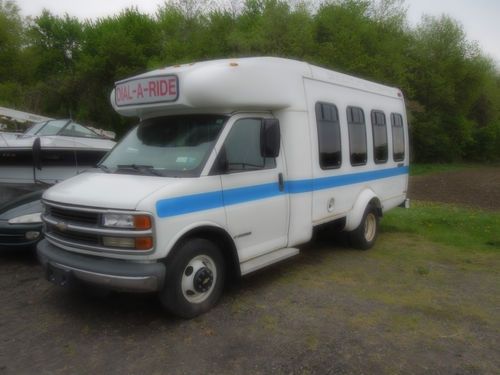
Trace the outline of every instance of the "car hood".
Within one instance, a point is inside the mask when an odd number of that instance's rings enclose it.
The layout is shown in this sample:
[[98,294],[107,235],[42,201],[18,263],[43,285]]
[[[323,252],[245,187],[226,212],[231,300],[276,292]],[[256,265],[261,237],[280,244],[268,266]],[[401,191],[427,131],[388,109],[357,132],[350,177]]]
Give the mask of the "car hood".
[[1,206],[0,207],[0,220],[9,220],[16,217],[29,214],[42,212],[42,206],[40,201],[43,191],[36,191],[22,196],[14,201],[11,201]]
[[52,202],[73,205],[77,205],[89,207],[134,210],[141,201],[158,190],[174,182],[175,178],[152,176],[97,173],[85,173],[68,179],[48,189],[43,195],[43,199]]

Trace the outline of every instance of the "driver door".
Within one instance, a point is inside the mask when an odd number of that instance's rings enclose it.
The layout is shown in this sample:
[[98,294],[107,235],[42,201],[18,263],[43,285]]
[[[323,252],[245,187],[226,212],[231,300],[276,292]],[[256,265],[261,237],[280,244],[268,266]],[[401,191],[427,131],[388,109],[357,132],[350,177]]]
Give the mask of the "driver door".
[[238,250],[240,262],[244,262],[250,259],[287,246],[288,238],[288,223],[289,201],[284,189],[284,168],[281,150],[277,158],[261,157],[261,131],[263,117],[272,118],[268,115],[258,116],[251,116],[238,115],[233,120],[223,144],[218,153],[218,164],[223,160],[225,170],[221,175],[221,182],[228,230],[234,240]]

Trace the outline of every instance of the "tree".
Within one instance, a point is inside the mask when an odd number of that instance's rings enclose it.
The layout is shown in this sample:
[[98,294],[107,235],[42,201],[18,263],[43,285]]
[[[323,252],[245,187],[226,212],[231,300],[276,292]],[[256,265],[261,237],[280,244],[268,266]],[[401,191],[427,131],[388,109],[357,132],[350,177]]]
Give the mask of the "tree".
[[119,15],[86,22],[83,27],[84,37],[82,41],[81,55],[76,65],[76,80],[78,84],[78,107],[75,112],[77,117],[92,123],[98,124],[102,127],[111,128],[119,135],[125,133],[132,120],[125,119],[117,115],[110,106],[109,97],[115,82],[130,76],[143,72],[148,69],[150,61],[157,58],[160,48],[160,40],[157,23],[151,16],[140,13],[136,8],[130,8],[122,11]]
[[414,29],[408,25],[404,0],[328,0],[322,1],[286,0],[169,0],[159,7],[155,16],[140,13],[136,8],[126,9],[117,15],[83,22],[69,15],[59,17],[45,10],[37,17],[23,20],[13,0],[0,0],[0,103],[52,116],[72,116],[81,121],[124,133],[133,121],[116,115],[109,103],[109,95],[116,81],[155,68],[217,58],[267,55],[294,58],[401,88],[405,94],[410,121],[414,161],[487,160],[500,159],[500,73],[494,63],[484,55],[475,43],[469,41],[461,25],[449,17],[427,17]]
[[[20,79],[21,65],[21,50],[23,43],[23,32],[24,30],[22,20],[19,14],[19,9],[13,1],[7,0],[8,1],[0,0],[0,93],[0,101],[5,105],[20,104],[15,98],[19,98],[18,86],[15,82]],[[12,94],[17,94],[13,99],[11,96]]]
[[449,161],[471,157],[466,151],[474,141],[474,130],[478,125],[471,113],[480,98],[484,83],[492,78],[491,74],[485,74],[485,63],[476,44],[469,42],[461,25],[449,17],[444,16],[439,18],[425,17],[414,33],[414,41],[409,52],[412,62],[408,77],[412,89],[413,97],[425,110],[414,115],[413,138],[419,160],[438,161]]

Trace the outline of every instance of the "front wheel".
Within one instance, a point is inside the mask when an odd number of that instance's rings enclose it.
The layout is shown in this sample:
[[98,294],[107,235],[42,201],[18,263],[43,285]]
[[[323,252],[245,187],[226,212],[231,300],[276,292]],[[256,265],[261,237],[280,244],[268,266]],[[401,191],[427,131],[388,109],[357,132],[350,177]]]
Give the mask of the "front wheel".
[[372,247],[375,243],[378,234],[379,220],[379,216],[377,210],[374,206],[370,204],[365,210],[363,217],[359,226],[354,230],[349,233],[350,240],[352,246],[359,249],[366,250]]
[[174,254],[167,261],[165,282],[164,287],[160,294],[160,299],[164,307],[173,314],[183,318],[193,318],[211,309],[217,302],[222,294],[225,274],[224,260],[218,247],[208,240],[198,238],[189,240],[176,249]]

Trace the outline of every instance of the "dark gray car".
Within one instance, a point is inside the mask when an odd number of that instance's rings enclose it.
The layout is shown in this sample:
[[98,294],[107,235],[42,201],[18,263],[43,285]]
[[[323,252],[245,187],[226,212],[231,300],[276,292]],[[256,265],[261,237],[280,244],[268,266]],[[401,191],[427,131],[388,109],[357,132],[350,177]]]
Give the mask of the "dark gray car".
[[42,223],[40,219],[40,215],[42,211],[41,198],[43,191],[35,191],[22,196],[21,197],[6,203],[0,206],[0,250],[33,249],[42,237]]

